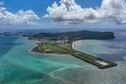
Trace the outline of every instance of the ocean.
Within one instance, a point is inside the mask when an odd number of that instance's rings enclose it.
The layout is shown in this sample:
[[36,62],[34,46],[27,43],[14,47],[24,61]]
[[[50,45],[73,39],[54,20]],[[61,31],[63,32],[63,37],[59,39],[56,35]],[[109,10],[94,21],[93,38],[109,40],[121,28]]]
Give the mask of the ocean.
[[124,31],[114,31],[116,35],[116,38],[112,40],[90,40],[78,41],[74,43],[75,47],[75,49],[97,56],[114,62],[118,64],[118,66],[106,69],[99,69],[96,67],[86,62],[69,55],[59,55],[61,56],[54,55],[50,55],[42,54],[42,55],[30,52],[31,49],[36,46],[36,41],[30,40],[26,38],[22,37],[10,36],[4,37],[6,36],[0,36],[0,84],[126,84],[126,79],[125,81],[126,75],[126,37],[126,31],[122,30]]

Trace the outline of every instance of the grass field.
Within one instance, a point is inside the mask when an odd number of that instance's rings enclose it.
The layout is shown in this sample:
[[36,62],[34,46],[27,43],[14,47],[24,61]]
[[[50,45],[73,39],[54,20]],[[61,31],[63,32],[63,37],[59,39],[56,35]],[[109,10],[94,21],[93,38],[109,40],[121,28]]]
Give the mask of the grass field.
[[67,52],[65,49],[58,47],[53,44],[40,44],[38,48],[39,48],[40,51],[47,53],[61,53],[68,54],[68,50]]
[[65,48],[72,50],[72,43],[66,43],[58,45],[62,47]]

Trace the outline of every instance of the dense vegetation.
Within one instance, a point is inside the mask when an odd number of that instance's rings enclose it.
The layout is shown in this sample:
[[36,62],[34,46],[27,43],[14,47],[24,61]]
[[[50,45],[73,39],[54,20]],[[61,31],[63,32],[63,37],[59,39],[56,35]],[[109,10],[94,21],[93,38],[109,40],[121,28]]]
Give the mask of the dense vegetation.
[[[53,33],[40,33],[32,35],[30,35],[29,34],[29,38],[34,39],[40,39],[55,40],[66,40],[73,41],[77,40],[92,39],[103,39],[101,40],[107,39],[111,39],[115,38],[115,37],[113,32],[100,32],[88,31],[84,30],[86,31],[81,31],[67,32]],[[27,36],[28,36],[28,35],[24,35]]]

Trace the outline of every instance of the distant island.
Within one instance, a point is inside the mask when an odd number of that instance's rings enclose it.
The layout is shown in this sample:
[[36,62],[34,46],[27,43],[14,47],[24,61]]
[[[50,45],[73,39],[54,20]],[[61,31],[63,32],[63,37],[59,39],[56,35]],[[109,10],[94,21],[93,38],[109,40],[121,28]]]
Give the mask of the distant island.
[[60,40],[66,40],[73,41],[78,40],[93,39],[97,39],[102,40],[111,39],[115,38],[115,36],[113,32],[101,32],[89,31],[85,30],[83,31],[73,31],[67,32],[53,33],[43,33],[33,34],[31,33],[23,35],[24,36],[30,37],[28,38],[31,39],[45,39],[43,40],[47,39],[45,40],[51,40],[55,41]]
[[10,36],[11,34],[11,32],[0,32],[0,35],[3,36]]
[[81,52],[74,49],[72,45],[73,42],[79,40],[94,39],[101,40],[114,39],[115,37],[114,33],[112,32],[102,32],[86,31],[70,31],[72,32],[67,32],[51,33],[45,33],[31,34],[33,33],[25,34],[22,36],[27,37],[30,39],[33,39],[41,41],[38,44],[38,46],[32,49],[32,52],[43,53],[52,53],[57,54],[55,53],[62,54],[69,54],[75,57],[85,61],[94,65],[101,69],[109,68],[110,67],[116,66],[118,65],[110,61],[105,60],[101,58],[90,55],[86,53]]

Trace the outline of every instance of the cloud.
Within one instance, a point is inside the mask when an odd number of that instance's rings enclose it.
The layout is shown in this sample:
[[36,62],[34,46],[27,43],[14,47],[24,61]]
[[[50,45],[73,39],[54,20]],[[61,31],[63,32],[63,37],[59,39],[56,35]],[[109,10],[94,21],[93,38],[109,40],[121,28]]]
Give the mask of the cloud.
[[17,11],[19,12],[14,13],[7,11],[6,8],[2,7],[0,7],[0,24],[4,24],[5,26],[5,24],[12,25],[24,25],[29,24],[27,25],[35,24],[38,19],[39,21],[39,17],[31,10],[24,11],[22,10]]
[[61,0],[59,4],[55,2],[54,2],[51,7],[50,5],[47,9],[47,14],[42,17],[48,18],[54,21],[55,22],[60,22],[75,23],[79,23],[83,22],[88,23],[92,23],[100,21],[111,20],[119,24],[125,24],[126,22],[126,4],[125,0],[102,0],[101,6],[96,8],[82,8],[80,5],[76,4],[75,0]]

